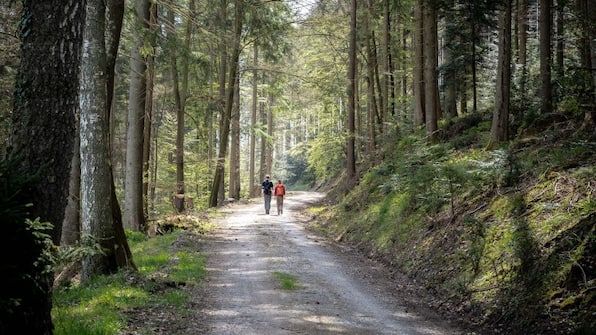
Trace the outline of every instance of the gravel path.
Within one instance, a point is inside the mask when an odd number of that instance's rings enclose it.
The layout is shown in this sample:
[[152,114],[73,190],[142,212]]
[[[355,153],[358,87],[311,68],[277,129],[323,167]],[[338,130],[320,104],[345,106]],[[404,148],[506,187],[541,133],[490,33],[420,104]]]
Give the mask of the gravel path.
[[[202,250],[208,257],[206,283],[196,290],[194,297],[195,310],[187,329],[186,334],[266,335],[287,334],[462,334],[443,325],[435,317],[433,322],[408,310],[388,287],[382,285],[383,280],[371,277],[366,261],[350,254],[312,234],[304,228],[307,220],[299,211],[320,199],[322,194],[310,192],[291,192],[287,197],[283,215],[266,215],[261,202],[231,205],[218,223],[218,229],[203,242]],[[299,288],[291,290],[283,289],[280,280],[273,273],[280,273],[295,276]]]

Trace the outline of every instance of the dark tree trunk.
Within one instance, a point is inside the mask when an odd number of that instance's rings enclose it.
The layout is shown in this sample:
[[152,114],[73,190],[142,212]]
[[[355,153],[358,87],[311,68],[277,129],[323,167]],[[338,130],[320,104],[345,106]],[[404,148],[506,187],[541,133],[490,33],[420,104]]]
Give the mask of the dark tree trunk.
[[424,85],[426,130],[427,136],[430,142],[436,141],[436,132],[438,128],[438,118],[439,114],[438,93],[437,66],[438,66],[437,47],[437,11],[434,5],[431,1],[426,0],[423,7],[424,27]]
[[357,23],[356,19],[357,15],[357,0],[351,0],[351,8],[350,12],[351,16],[350,30],[349,51],[348,81],[347,92],[348,101],[347,112],[347,166],[346,191],[351,190],[357,183],[355,149],[355,119],[356,97],[356,45]]
[[12,152],[21,155],[22,165],[21,169],[33,175],[37,172],[41,172],[41,180],[28,193],[34,206],[31,209],[31,218],[40,217],[41,221],[51,222],[54,226],[51,235],[55,244],[59,244],[64,211],[67,201],[71,159],[73,152],[75,129],[75,112],[78,108],[78,82],[83,11],[80,7],[79,1],[63,0],[57,3],[53,1],[23,1],[22,59],[15,89],[15,102],[13,116]]
[[424,40],[423,0],[417,0],[414,10],[414,35],[413,39],[414,49],[414,70],[413,83],[414,105],[414,110],[413,121],[415,126],[421,126],[425,124],[425,120],[424,73],[424,53],[423,38]]
[[[143,209],[145,223],[149,218],[150,209],[149,202],[153,203],[153,198],[151,194],[149,185],[155,185],[149,181],[155,177],[155,173],[150,174],[151,160],[153,120],[153,103],[155,75],[155,53],[147,56],[146,93],[143,141],[143,183],[142,187],[145,200]],[[152,2],[150,10],[150,16],[151,44],[154,48],[156,44],[156,32],[158,28],[157,23],[157,4]]]
[[[21,62],[16,82],[13,118],[13,129],[10,154],[19,155],[21,173],[31,176],[39,174],[39,178],[30,189],[23,191],[27,199],[22,199],[33,204],[28,215],[32,220],[37,217],[54,225],[50,235],[55,245],[60,243],[62,226],[67,200],[75,133],[75,115],[78,108],[78,82],[84,15],[84,8],[79,1],[69,0],[24,0],[23,5],[23,17],[21,35]],[[10,295],[21,299],[10,317],[5,319],[0,333],[52,334],[51,307],[51,295],[52,273],[23,274],[23,278],[40,276],[40,281],[19,280],[17,287],[11,287]]]
[[223,194],[219,188],[223,185],[224,175],[225,160],[227,153],[230,129],[231,115],[233,106],[234,86],[236,82],[236,76],[240,74],[238,70],[241,48],[241,37],[243,21],[243,0],[237,0],[235,4],[234,31],[234,41],[228,81],[229,86],[226,91],[225,108],[222,118],[221,139],[216,170],[211,192],[210,203],[210,207],[216,207]]
[[563,77],[564,73],[564,61],[565,39],[565,12],[566,0],[557,0],[556,21],[556,67],[557,75],[559,79]]
[[255,180],[256,160],[256,136],[258,101],[258,53],[258,44],[254,43],[254,49],[253,60],[254,66],[252,82],[252,104],[251,113],[250,152],[249,183],[250,187],[249,191],[252,198],[258,195],[258,186]]
[[552,7],[552,0],[540,0],[540,71],[540,80],[541,84],[540,88],[541,108],[541,114],[547,114],[552,112],[552,94],[551,71],[552,58],[551,51],[551,37],[552,15],[551,11]]
[[511,64],[511,0],[505,0],[499,20],[499,45],[497,71],[497,78],[495,96],[495,106],[493,116],[491,131],[491,146],[508,139],[509,102],[510,98]]
[[234,98],[233,109],[231,119],[231,136],[230,159],[229,190],[229,194],[230,198],[239,199],[240,197],[241,186],[240,181],[240,76],[236,75],[236,82],[234,86]]
[[140,53],[145,43],[144,36],[149,27],[151,5],[149,0],[136,0],[134,5],[135,9],[135,22],[133,32],[135,43],[131,48],[130,68],[129,103],[127,123],[126,158],[124,213],[124,223],[129,230],[140,231],[145,229],[143,195],[143,155],[147,80],[146,74],[147,66],[146,59]]

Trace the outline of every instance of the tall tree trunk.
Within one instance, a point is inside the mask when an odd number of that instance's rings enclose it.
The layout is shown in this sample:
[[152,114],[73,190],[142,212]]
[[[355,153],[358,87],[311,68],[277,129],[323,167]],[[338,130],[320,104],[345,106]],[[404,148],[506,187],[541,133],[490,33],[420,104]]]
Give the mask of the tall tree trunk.
[[[179,74],[177,62],[178,58],[174,42],[176,38],[174,31],[169,31],[168,37],[174,47],[170,51],[170,65],[172,77],[173,90],[177,119],[176,152],[176,195],[174,198],[174,202],[177,212],[181,213],[185,211],[184,200],[185,187],[184,182],[184,143],[183,139],[184,109],[179,83]],[[168,21],[173,30],[176,25],[173,9],[169,8],[168,11]]]
[[552,94],[551,71],[552,58],[551,51],[551,37],[552,15],[551,11],[552,7],[552,0],[540,0],[540,32],[540,83],[541,81],[540,92],[541,105],[540,109],[542,114],[552,113]]
[[83,278],[87,279],[97,274],[116,272],[117,266],[109,256],[113,256],[113,225],[111,197],[111,175],[109,163],[108,144],[108,135],[106,73],[106,51],[104,43],[105,19],[105,3],[100,0],[88,0],[87,5],[87,15],[85,27],[82,64],[81,69],[81,114],[80,121],[81,149],[82,229],[84,243],[89,243],[88,236],[107,250],[106,255],[97,254],[88,256],[83,260]]
[[[115,103],[114,99],[115,79],[115,68],[119,46],[125,7],[124,0],[106,0],[106,45],[107,91],[107,106],[110,110],[110,123],[112,124],[113,120]],[[110,152],[112,149],[112,141],[110,138]]]
[[145,44],[145,35],[149,28],[150,14],[150,0],[135,0],[135,22],[133,32],[135,44],[131,47],[130,68],[129,106],[127,126],[126,165],[124,226],[134,231],[145,230],[143,195],[143,156],[146,98],[146,75],[147,66],[145,58],[141,54],[141,50]]
[[444,49],[446,61],[450,65],[445,71],[445,112],[448,118],[452,118],[457,117],[457,83],[455,69],[453,64],[455,61],[453,58],[453,54],[449,41]]
[[372,51],[373,61],[374,67],[373,65],[375,84],[377,88],[377,98],[378,102],[377,108],[377,112],[376,116],[378,133],[383,134],[386,117],[386,103],[385,98],[382,93],[382,89],[381,76],[379,72],[379,66],[377,48],[378,50],[374,29],[371,33]]
[[[75,114],[78,107],[78,88],[77,79],[79,74],[80,46],[82,34],[82,18],[84,13],[77,1],[63,0],[58,3],[47,1],[24,1],[23,6],[24,24],[21,35],[22,47],[21,64],[16,82],[14,110],[12,114],[13,130],[11,141],[11,153],[20,155],[21,171],[33,176],[41,172],[42,179],[30,190],[26,190],[33,205],[30,210],[31,218],[40,217],[41,221],[53,223],[54,228],[51,232],[52,240],[57,246],[60,242],[64,211],[67,201],[71,159],[73,152],[75,125]],[[52,130],[49,135],[47,129]]]
[[555,60],[557,76],[561,79],[564,75],[564,61],[565,39],[565,12],[566,0],[557,0],[557,4],[556,11],[557,15],[556,18],[556,62]]
[[491,131],[491,147],[508,139],[509,108],[510,94],[511,68],[511,9],[512,5],[510,0],[506,0],[503,5],[502,11],[499,18],[499,45],[497,71],[497,78],[495,96],[495,106],[493,116]]
[[471,66],[472,82],[472,112],[474,113],[478,112],[478,101],[477,68],[478,64],[477,63],[477,43],[479,32],[477,26],[474,21],[471,28],[472,34],[471,58],[472,58],[470,66]]
[[[259,162],[260,180],[263,180],[266,174],[271,174],[271,172],[268,168],[266,163],[267,151],[266,147],[267,145],[267,138],[262,130],[260,138],[260,160]],[[263,102],[259,102],[258,107],[259,105],[259,113],[260,127],[263,127],[263,131],[265,129],[267,122],[267,117],[265,109],[265,105]]]
[[414,34],[413,38],[414,48],[414,68],[413,83],[414,105],[414,110],[413,121],[415,126],[421,126],[425,124],[426,120],[425,121],[424,72],[424,46],[423,42],[424,36],[424,21],[423,14],[424,0],[417,0],[414,9]]
[[250,144],[250,161],[249,174],[250,196],[255,198],[258,194],[258,186],[255,180],[256,154],[256,141],[258,98],[258,59],[258,43],[254,42],[253,59],[254,68],[253,72],[252,93],[251,121]]
[[586,111],[586,121],[590,119],[592,120],[592,126],[596,126],[596,71],[593,66],[596,65],[596,5],[593,1],[587,3],[588,8],[587,13],[589,26],[588,27],[589,31],[590,51],[591,56],[590,58],[591,62],[592,84],[592,93],[591,110]]
[[[517,61],[521,66],[521,71],[519,87],[520,99],[524,104],[526,100],[526,86],[528,74],[527,65],[527,52],[528,10],[527,6],[528,6],[527,0],[517,0],[517,15],[516,19],[517,25]],[[519,119],[523,121],[524,115],[524,108],[519,108]]]
[[[155,53],[153,49],[151,54],[147,56],[146,63],[147,63],[146,80],[146,92],[145,111],[144,122],[143,145],[143,186],[144,207],[143,209],[145,222],[148,222],[151,206],[148,204],[154,200],[150,193],[150,184],[154,187],[155,183],[151,182],[155,177],[156,170],[154,165],[154,174],[151,173],[151,168],[152,162],[151,158],[153,122],[153,103],[155,75]],[[151,45],[154,50],[156,45],[156,36],[158,27],[157,22],[157,4],[152,2],[150,9],[150,20],[149,24],[151,33],[150,34]]]
[[389,0],[383,0],[383,14],[384,12],[382,46],[383,72],[381,84],[382,88],[381,93],[384,98],[383,113],[383,120],[388,120],[389,115],[393,115],[393,106],[394,100],[390,98],[389,90],[392,85],[391,52],[391,36],[390,38],[391,20]]
[[357,0],[351,0],[351,7],[350,12],[351,16],[350,27],[349,53],[348,76],[347,97],[348,101],[347,108],[347,163],[346,173],[347,175],[346,182],[346,191],[351,190],[357,183],[355,148],[355,131],[356,83],[356,45],[357,23],[356,19],[357,15]]
[[113,143],[113,132],[112,123],[115,119],[114,86],[115,88],[115,66],[118,52],[123,21],[124,9],[124,0],[110,0],[106,2],[106,29],[105,33],[106,65],[106,94],[107,100],[105,105],[106,109],[106,114],[105,119],[108,120],[108,162],[110,178],[111,210],[113,221],[114,243],[114,260],[118,267],[126,267],[135,268],[124,230],[122,215],[118,201],[113,173],[112,161]]
[[236,75],[236,84],[233,86],[234,92],[234,100],[231,118],[231,135],[230,158],[229,191],[230,198],[239,199],[241,190],[240,179],[240,76]]
[[[402,54],[400,58],[402,64],[401,89],[401,100],[405,102],[405,99],[408,95],[408,75],[403,70],[406,66],[406,61],[405,63],[406,56]],[[407,45],[408,37],[407,28],[404,27],[403,29],[400,29],[400,31],[402,42],[401,44],[404,49],[408,47],[413,47]],[[409,108],[406,103],[402,103],[402,109],[404,116],[405,116]]]
[[438,65],[437,46],[437,14],[436,9],[430,1],[426,0],[423,10],[424,14],[424,84],[426,132],[430,142],[435,142],[436,138],[436,132],[438,128],[438,119],[439,109],[437,95],[438,97],[438,90],[437,69]]
[[[225,121],[226,107],[226,77],[228,66],[228,50],[227,39],[221,38],[219,42],[220,62],[218,76],[218,110],[220,111],[219,126],[219,134],[220,138],[219,145],[222,146],[222,135]],[[209,207],[216,207],[223,197],[224,187],[225,163],[222,163],[220,168],[219,155],[222,149],[219,149],[217,160],[215,166],[215,173],[209,203]],[[227,11],[228,4],[228,0],[221,0],[218,21],[219,27],[224,31],[227,37],[227,30],[228,24],[227,19],[228,15]],[[222,171],[218,171],[221,167]]]
[[592,97],[583,102],[590,106],[586,111],[584,124],[581,127],[594,127],[596,124],[596,71],[594,68],[596,64],[596,4],[589,0],[576,0],[576,8],[581,34],[578,42],[582,71],[585,73],[586,85],[589,91],[592,91]]
[[268,108],[266,109],[267,125],[267,136],[268,140],[266,142],[266,161],[265,159],[266,165],[266,171],[271,175],[273,171],[273,143],[272,141],[274,132],[273,109],[274,103],[274,98],[271,92],[268,97]]
[[369,7],[364,18],[363,26],[366,33],[366,54],[367,60],[366,64],[367,76],[366,80],[367,86],[367,131],[367,152],[370,156],[374,154],[376,146],[376,135],[377,137],[376,121],[378,113],[375,86],[375,74],[374,69],[377,65],[373,51],[373,44],[372,42],[373,36],[370,24],[370,17],[372,14]]
[[234,87],[236,80],[236,76],[239,75],[239,61],[241,49],[241,37],[244,11],[244,0],[235,0],[235,7],[234,29],[233,40],[233,47],[228,82],[228,87],[226,91],[225,109],[222,118],[221,139],[216,169],[210,200],[210,207],[217,207],[224,193],[220,191],[220,186],[223,185],[224,176],[225,160],[227,152],[230,128],[231,116],[233,105]]
[[518,63],[525,66],[527,62],[526,60],[527,56],[527,42],[528,20],[528,15],[527,0],[517,0],[517,32],[518,48],[517,53],[518,59]]
[[[29,210],[29,219],[39,217],[41,221],[52,223],[51,238],[57,246],[60,242],[63,222],[67,200],[75,133],[75,115],[78,108],[78,82],[84,15],[84,8],[79,1],[67,0],[49,1],[35,0],[24,0],[22,9],[21,37],[21,60],[15,84],[14,107],[12,115],[13,128],[9,154],[19,158],[19,172],[28,176],[39,176],[31,188],[23,190],[24,202],[34,204]],[[44,272],[34,273],[3,273],[5,282],[11,294],[19,303],[15,306],[3,306],[13,312],[7,319],[3,319],[0,332],[5,333],[52,334],[52,321],[50,313],[52,304],[51,286],[53,281],[53,272],[45,272],[46,264],[38,264]],[[11,269],[29,268],[42,256],[37,254],[26,264],[15,264]],[[18,251],[24,245],[13,245],[10,238],[1,250]],[[15,282],[10,279],[13,274],[21,277]]]

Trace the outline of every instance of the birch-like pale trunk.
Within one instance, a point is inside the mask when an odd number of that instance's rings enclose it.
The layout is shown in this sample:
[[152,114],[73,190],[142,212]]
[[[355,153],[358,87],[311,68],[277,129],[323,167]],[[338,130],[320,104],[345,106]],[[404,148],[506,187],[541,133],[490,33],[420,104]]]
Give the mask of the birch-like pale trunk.
[[[84,244],[89,236],[103,247],[113,243],[108,242],[114,238],[111,204],[111,177],[108,150],[109,146],[106,107],[107,98],[106,81],[106,53],[104,41],[105,21],[105,3],[101,0],[88,0],[82,56],[80,90],[80,144],[81,166],[81,219],[83,240]],[[97,274],[113,272],[116,268],[115,264],[110,264],[105,256],[98,254],[87,256],[83,262],[83,278],[87,279]]]

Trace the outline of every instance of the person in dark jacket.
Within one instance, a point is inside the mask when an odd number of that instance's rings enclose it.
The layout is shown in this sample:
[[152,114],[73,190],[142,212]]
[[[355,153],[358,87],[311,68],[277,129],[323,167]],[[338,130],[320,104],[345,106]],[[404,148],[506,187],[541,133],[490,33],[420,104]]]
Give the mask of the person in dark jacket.
[[270,175],[266,175],[265,179],[262,183],[262,193],[264,197],[264,205],[266,214],[269,214],[270,211],[272,194],[273,183],[270,179]]

